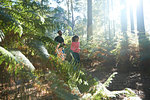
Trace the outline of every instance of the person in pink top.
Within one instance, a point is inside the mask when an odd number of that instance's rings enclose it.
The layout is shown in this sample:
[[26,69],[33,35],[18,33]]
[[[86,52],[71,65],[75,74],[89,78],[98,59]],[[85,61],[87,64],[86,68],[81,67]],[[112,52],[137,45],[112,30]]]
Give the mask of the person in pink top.
[[72,52],[73,58],[74,56],[75,63],[79,63],[80,61],[80,55],[79,54],[80,50],[79,46],[80,47],[79,37],[76,35],[72,37],[72,41],[71,48],[70,48]]

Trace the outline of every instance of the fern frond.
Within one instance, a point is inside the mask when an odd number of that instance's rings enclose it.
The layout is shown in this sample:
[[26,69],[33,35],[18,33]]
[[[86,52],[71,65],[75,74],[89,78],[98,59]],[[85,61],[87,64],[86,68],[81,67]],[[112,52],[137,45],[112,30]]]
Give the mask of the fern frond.
[[24,65],[29,69],[32,71],[36,70],[35,69],[35,68],[32,64],[25,56],[26,55],[23,55],[20,51],[16,50],[10,50],[11,53],[16,57],[17,61],[18,61]]
[[0,46],[0,65],[4,65],[0,67],[8,67],[6,69],[10,70],[8,71],[12,73],[14,70],[15,66],[18,62],[16,58],[11,54],[13,53],[11,53],[7,50]]
[[1,29],[0,32],[0,42],[3,40],[5,35],[4,34]]
[[11,53],[7,50],[0,46],[0,57],[10,58],[10,60],[14,60],[14,61],[18,62],[16,58],[11,54],[13,53]]
[[109,87],[109,84],[112,83],[113,78],[114,78],[117,73],[118,72],[114,72],[105,82],[103,85],[106,87]]
[[60,88],[59,87],[53,91],[57,94],[58,97],[64,100],[79,100],[79,97],[70,93],[66,91],[64,90],[66,89]]
[[[0,47],[0,55],[1,53],[0,60],[0,66],[4,61],[6,67],[8,64],[8,69],[13,70],[14,70],[15,67],[17,63],[18,65],[19,63],[20,67],[19,69],[21,69],[21,66],[27,67],[28,70],[29,68],[32,72],[35,68],[34,67],[28,59],[19,51],[9,51],[5,49],[2,47]],[[17,71],[16,69],[15,71]]]
[[37,53],[38,54],[46,61],[50,60],[49,59],[49,55],[50,56],[47,50],[42,42],[38,40],[34,40],[29,43],[28,44],[30,47],[34,49]]
[[0,13],[1,17],[0,15],[0,21],[1,19],[0,24],[1,24],[0,29],[3,30],[4,30],[4,34],[7,34],[7,31],[14,30],[16,34],[16,32],[18,32],[20,36],[21,36],[23,32],[23,28],[22,27],[16,18],[12,16],[13,15],[6,13],[8,12],[4,11],[9,9],[5,8],[0,7],[0,11],[1,9]]

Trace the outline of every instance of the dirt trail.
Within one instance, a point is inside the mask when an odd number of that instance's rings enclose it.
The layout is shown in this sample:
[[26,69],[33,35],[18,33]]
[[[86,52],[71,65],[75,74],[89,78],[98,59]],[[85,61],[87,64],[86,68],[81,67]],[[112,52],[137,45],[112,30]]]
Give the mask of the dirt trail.
[[[108,88],[110,90],[122,90],[126,88],[130,88],[141,98],[143,99],[141,100],[150,100],[150,75],[149,75],[145,73],[141,73],[139,69],[138,71],[138,68],[134,68],[132,69],[128,72],[119,72],[117,68],[113,68],[112,66],[115,66],[111,63],[112,64],[107,63],[103,64],[104,63],[100,63],[95,66],[91,66],[93,65],[92,59],[91,61],[86,61],[86,62],[84,61],[82,62],[88,73],[89,73],[93,76],[99,79],[102,83],[106,81],[109,76],[114,72],[118,72],[118,73],[114,78],[112,82]],[[94,62],[96,62],[95,60]]]

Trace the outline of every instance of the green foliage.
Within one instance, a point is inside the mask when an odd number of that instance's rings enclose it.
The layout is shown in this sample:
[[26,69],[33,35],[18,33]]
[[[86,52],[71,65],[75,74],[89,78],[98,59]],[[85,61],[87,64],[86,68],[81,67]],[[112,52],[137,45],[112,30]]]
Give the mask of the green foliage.
[[134,91],[129,88],[125,88],[125,90],[129,93],[126,94],[128,98],[129,97],[135,97],[136,95]]
[[102,93],[98,93],[94,98],[93,100],[110,100],[106,95],[105,97]]
[[42,84],[46,82],[50,88],[47,87],[48,91],[51,91],[57,95],[57,98],[66,100],[70,100],[74,99],[78,100],[79,97],[76,95],[74,95],[70,93],[70,89],[68,85],[68,84],[65,83],[64,80],[60,79],[54,72],[50,72],[50,71],[46,73],[36,73],[39,71],[35,72],[35,74],[37,77],[35,81],[37,85],[38,84],[40,86],[44,85]]
[[[17,59],[11,54],[13,53],[11,53],[2,47],[0,47],[0,65],[4,65],[2,66],[4,67],[10,71],[11,73],[14,72],[16,64],[18,63]],[[16,67],[16,69],[17,69],[17,68]]]
[[[11,30],[15,34],[19,34],[17,35],[22,36],[22,34],[34,34],[42,35],[44,36],[47,30],[49,32],[55,30],[53,29],[58,29],[58,27],[62,27],[66,26],[63,21],[53,21],[56,20],[58,18],[60,19],[60,16],[55,16],[55,13],[58,12],[57,8],[53,10],[52,10],[46,5],[44,5],[40,3],[33,0],[34,1],[24,1],[16,0],[14,1],[5,0],[1,1],[0,14],[0,29],[4,34],[4,35],[8,34],[12,34]],[[58,11],[62,13],[64,11]],[[62,19],[64,17],[62,16],[61,16]],[[61,25],[64,24],[64,26]],[[8,37],[11,38],[13,37]],[[6,39],[5,41],[7,41]]]
[[139,46],[140,54],[141,58],[140,56],[140,61],[144,61],[144,60],[149,58],[149,51],[150,47],[149,49],[150,42],[147,36],[146,36],[142,33],[138,33],[141,34],[139,38]]
[[[79,99],[78,94],[83,93],[89,93],[93,94],[98,91],[94,87],[98,84],[97,80],[85,72],[81,65],[76,65],[71,62],[66,61],[62,61],[55,56],[55,50],[56,44],[50,37],[52,37],[50,32],[53,32],[54,30],[67,28],[69,29],[68,25],[64,22],[67,21],[64,9],[59,7],[52,10],[47,6],[45,1],[43,0],[40,2],[33,0],[12,0],[14,1],[6,0],[1,0],[0,3],[3,6],[0,6],[0,41],[3,47],[0,47],[0,64],[11,72],[15,72],[16,73],[14,77],[18,77],[22,82],[23,86],[24,85],[23,81],[29,80],[33,81],[33,88],[36,83],[41,89],[45,84],[48,84],[47,91],[51,92],[57,96],[57,99],[71,100],[75,99]],[[93,48],[96,48],[97,43],[86,44],[86,42],[81,41],[81,49],[87,49],[90,53],[95,52]],[[85,27],[86,22],[84,18],[83,22],[77,22],[81,25],[75,28],[76,34],[81,35],[86,32]],[[67,46],[65,49],[67,55],[70,55],[69,51],[71,42],[69,40],[70,37],[68,37]],[[101,95],[95,97],[95,99],[108,98],[100,93],[104,91],[100,91],[98,95]],[[108,86],[112,79],[114,75],[114,73],[103,85]],[[37,70],[35,65],[35,60],[37,60],[41,70],[41,73]],[[72,89],[76,89],[79,93],[75,95],[72,93]],[[27,65],[33,72],[25,68]],[[45,36],[47,32],[49,37]],[[11,47],[10,51],[6,50]],[[109,53],[108,51],[103,53]],[[27,59],[31,59],[31,63],[29,60]],[[12,48],[17,48],[15,50]],[[35,71],[34,69],[35,66]]]
[[114,78],[117,73],[118,72],[114,72],[107,80],[107,82],[106,80],[104,84],[102,84],[106,87],[109,87],[109,84],[112,83],[113,78]]
[[[66,83],[62,78],[67,76],[62,76],[65,75],[65,72],[62,70],[66,68],[62,67],[64,68],[62,69],[58,67],[60,66],[58,65],[59,66],[55,66],[60,69],[57,69],[57,71],[55,71],[49,72],[46,74],[42,70],[42,73],[37,75],[35,70],[35,74],[29,70],[27,70],[22,67],[22,69],[19,67],[22,65],[18,65],[17,67],[19,69],[15,69],[17,68],[15,67],[12,66],[16,66],[16,62],[19,62],[24,63],[25,61],[25,65],[28,64],[28,65],[30,64],[26,58],[19,52],[17,51],[12,50],[10,54],[10,52],[1,47],[0,46],[1,55],[0,57],[4,59],[2,59],[0,60],[2,65],[2,61],[3,62],[7,65],[9,66],[8,69],[11,73],[15,71],[16,74],[18,78],[19,79],[21,80],[21,84],[25,84],[23,83],[29,80],[31,80],[35,82],[35,84],[38,84],[42,86],[44,84],[42,83],[46,81],[52,84],[50,84],[50,90],[48,91],[53,91],[57,96],[59,98],[67,100],[70,99],[78,99],[78,96],[76,96],[70,93],[70,90],[68,84],[66,84]],[[57,61],[56,57],[54,57],[52,58],[55,63]],[[56,72],[58,71],[61,72],[62,72],[60,76],[62,77],[57,77],[60,75]],[[44,80],[40,78],[41,77],[45,77]],[[12,54],[12,53],[15,55],[14,57]],[[59,63],[58,63],[58,64],[63,65]],[[37,78],[36,79],[36,80],[33,79]],[[68,75],[67,77],[69,78]],[[17,60],[16,58],[17,56]],[[12,65],[11,63],[12,61]],[[14,77],[16,77],[15,75]],[[19,58],[20,57],[22,58]],[[44,62],[44,59],[43,60]]]
[[0,43],[4,38],[4,34],[0,29]]
[[0,58],[1,58],[0,62],[0,66],[2,63],[3,67],[6,67],[6,70],[8,66],[8,70],[12,73],[12,72],[19,73],[17,72],[23,68],[27,69],[25,70],[29,70],[33,71],[35,69],[33,65],[31,63],[20,51],[16,50],[7,51],[7,50],[2,47],[0,47],[0,51],[1,55]]
[[[0,31],[1,29],[0,38],[2,40],[4,37],[4,41],[1,41],[2,46],[4,46],[0,48],[0,64],[11,72],[11,71],[16,73],[14,77],[18,77],[19,80],[21,80],[21,84],[25,85],[25,82],[31,80],[37,84],[43,86],[44,82],[41,78],[41,77],[45,77],[44,81],[47,81],[47,83],[51,83],[49,86],[51,91],[55,94],[56,94],[58,98],[67,100],[78,99],[78,96],[76,96],[70,93],[71,91],[71,87],[77,87],[77,83],[84,84],[87,82],[86,86],[88,87],[82,92],[86,92],[89,90],[90,86],[94,85],[95,81],[92,81],[92,78],[87,79],[85,74],[74,65],[72,63],[60,61],[57,57],[53,56],[55,55],[55,46],[56,46],[55,42],[51,39],[45,36],[46,30],[51,31],[53,31],[55,27],[56,28],[60,28],[66,26],[67,26],[64,22],[65,18],[62,12],[64,12],[63,9],[58,8],[53,11],[52,11],[45,5],[41,3],[33,1],[27,0],[26,1],[18,0],[13,1],[7,0],[3,0],[0,2],[2,6],[0,8]],[[35,69],[32,63],[34,62],[33,58],[39,58],[37,57],[41,58],[39,63],[43,63],[42,64],[41,68],[43,68],[42,72],[44,73],[37,75],[36,74],[36,68],[34,73],[31,71],[26,69],[25,66],[28,66],[31,70]],[[42,66],[47,66],[45,67],[52,71],[46,77],[45,68]],[[10,52],[3,48],[4,47],[7,48],[11,48]],[[28,56],[28,59],[24,56]],[[28,60],[30,58],[31,62]],[[36,80],[33,79],[36,78]],[[37,67],[36,65],[35,68]]]
[[17,60],[18,61],[24,65],[26,67],[28,68],[26,69],[32,70],[30,71],[34,71],[35,69],[35,68],[29,60],[18,50],[10,50],[10,52],[14,55]]
[[30,47],[34,48],[37,52],[43,59],[48,60],[49,58],[49,54],[47,50],[42,42],[37,40],[34,40],[30,42],[29,45]]
[[91,91],[93,90],[90,91],[90,88],[95,85],[97,84],[97,80],[92,77],[93,76],[88,75],[82,70],[80,69],[82,69],[80,65],[76,65],[72,63],[70,63],[66,61],[67,62],[56,61],[56,58],[53,62],[55,66],[56,64],[57,74],[62,77],[67,84],[72,88],[74,88],[78,87],[78,88],[81,93],[90,92],[91,92],[91,93],[95,90]]
[[[37,55],[38,55],[42,58],[41,60],[47,64],[46,67],[50,69],[51,69],[51,71],[55,73],[63,79],[71,88],[78,87],[81,93],[88,92],[89,92],[89,91],[90,87],[95,85],[97,81],[93,78],[94,77],[89,76],[79,69],[81,69],[80,67],[82,66],[77,66],[71,62],[72,63],[66,62],[68,61],[63,62],[53,55],[51,54],[50,56],[46,48],[45,47],[46,42],[44,43],[40,42],[44,40],[46,41],[45,38],[43,40],[39,38],[39,40],[34,40],[29,42],[29,47],[34,49],[34,50],[36,54]],[[90,92],[93,92],[92,89]],[[54,44],[55,46],[55,43]]]
[[23,67],[22,68],[23,64],[21,67],[21,63],[17,60],[15,56],[13,56],[13,54],[7,50],[2,47],[0,47],[0,65],[6,69],[7,69],[9,73],[14,73],[14,71],[16,75],[20,69],[21,70]]
[[[136,35],[134,34],[126,33],[128,34],[128,38],[123,37],[120,35],[119,34],[117,38],[116,39],[116,45],[114,49],[110,51],[114,56],[115,54],[116,63],[116,67],[121,68],[121,70],[125,70],[124,71],[129,69],[131,65],[132,66],[136,66],[138,65],[138,61],[139,57],[138,50],[139,49],[138,46],[138,39]],[[128,67],[127,65],[126,67],[122,69],[121,67],[125,65],[126,64],[128,63]]]

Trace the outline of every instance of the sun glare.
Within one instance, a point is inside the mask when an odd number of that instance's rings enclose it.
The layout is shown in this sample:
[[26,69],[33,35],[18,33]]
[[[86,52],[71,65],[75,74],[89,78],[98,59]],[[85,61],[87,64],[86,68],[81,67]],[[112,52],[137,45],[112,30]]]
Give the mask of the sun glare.
[[132,7],[135,8],[136,8],[138,4],[138,0],[127,0],[127,5]]
[[[149,23],[150,19],[150,9],[149,11],[150,7],[149,4],[150,6],[150,1],[148,0],[143,0],[143,10],[145,21],[145,26],[146,32],[150,32],[150,27],[149,29],[150,25]],[[134,18],[135,20],[136,18],[136,9],[139,5],[139,1],[138,3],[139,0],[127,0],[127,4],[129,8],[132,7],[133,8]],[[136,27],[135,26],[135,28],[136,28]]]

